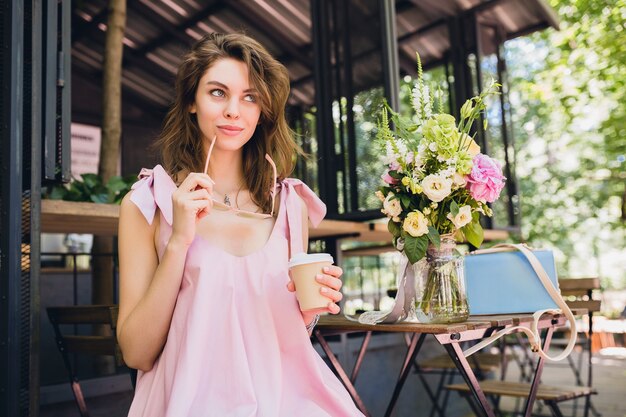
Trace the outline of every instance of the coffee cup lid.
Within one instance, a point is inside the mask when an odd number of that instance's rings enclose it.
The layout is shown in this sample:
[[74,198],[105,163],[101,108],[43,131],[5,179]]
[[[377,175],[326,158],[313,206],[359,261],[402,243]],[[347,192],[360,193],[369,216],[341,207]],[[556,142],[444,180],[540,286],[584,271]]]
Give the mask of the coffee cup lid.
[[298,253],[293,256],[289,262],[289,268],[299,265],[312,263],[319,262],[330,262],[331,264],[334,262],[333,258],[330,254],[326,253],[315,253],[311,254],[303,253]]

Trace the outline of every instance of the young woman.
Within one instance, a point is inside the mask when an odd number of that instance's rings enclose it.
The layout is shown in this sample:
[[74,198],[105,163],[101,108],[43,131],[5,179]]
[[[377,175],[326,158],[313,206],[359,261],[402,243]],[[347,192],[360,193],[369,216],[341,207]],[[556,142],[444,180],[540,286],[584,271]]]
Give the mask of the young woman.
[[[127,365],[139,369],[136,391],[129,415],[157,417],[236,416],[361,416],[347,392],[313,348],[308,338],[318,316],[300,312],[286,266],[291,255],[307,250],[308,218],[316,226],[325,215],[325,206],[311,190],[299,180],[286,178],[293,168],[297,148],[286,123],[284,111],[289,92],[288,71],[259,44],[247,36],[211,34],[203,38],[185,55],[177,75],[175,100],[158,141],[164,163],[144,172],[122,204],[119,229],[120,305],[117,335]],[[317,277],[328,300],[327,312],[338,314],[342,270],[334,265]]]

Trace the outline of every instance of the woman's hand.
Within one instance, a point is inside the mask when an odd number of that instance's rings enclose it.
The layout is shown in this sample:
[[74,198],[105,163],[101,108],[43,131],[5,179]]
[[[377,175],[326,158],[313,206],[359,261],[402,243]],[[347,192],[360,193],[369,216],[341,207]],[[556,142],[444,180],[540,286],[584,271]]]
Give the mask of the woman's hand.
[[197,222],[205,216],[209,214],[213,204],[211,198],[213,190],[213,181],[207,174],[199,173],[190,173],[173,194],[172,196],[173,210],[173,231],[171,240],[187,246],[191,245],[195,237],[196,227]]
[[[340,278],[343,273],[342,268],[332,265],[333,266],[323,268],[323,274],[318,274],[315,278],[317,282],[321,284],[320,293],[330,299],[326,307],[327,311],[332,314],[337,314],[340,312],[340,308],[337,304],[342,298],[343,296],[340,290],[342,286],[342,282]],[[287,285],[287,289],[293,293],[295,290],[295,284],[291,279]],[[305,316],[305,321],[307,321]]]

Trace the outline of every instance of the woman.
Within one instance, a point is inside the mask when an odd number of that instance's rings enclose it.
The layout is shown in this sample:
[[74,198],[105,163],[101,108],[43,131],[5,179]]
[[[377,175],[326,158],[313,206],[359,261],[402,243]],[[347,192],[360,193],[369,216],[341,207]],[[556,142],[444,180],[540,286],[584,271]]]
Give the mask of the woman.
[[[129,416],[360,416],[347,392],[311,346],[309,336],[318,316],[299,311],[286,265],[290,255],[307,250],[308,217],[315,226],[325,214],[325,206],[309,188],[300,181],[285,177],[292,171],[297,149],[285,120],[284,109],[289,92],[288,71],[259,44],[247,36],[211,34],[200,40],[184,58],[177,75],[175,100],[158,141],[164,165],[143,173],[121,205],[119,232],[120,278],[120,305],[117,335],[127,365],[139,369],[136,391]],[[317,277],[328,300],[326,312],[338,314],[342,270],[334,265]]]

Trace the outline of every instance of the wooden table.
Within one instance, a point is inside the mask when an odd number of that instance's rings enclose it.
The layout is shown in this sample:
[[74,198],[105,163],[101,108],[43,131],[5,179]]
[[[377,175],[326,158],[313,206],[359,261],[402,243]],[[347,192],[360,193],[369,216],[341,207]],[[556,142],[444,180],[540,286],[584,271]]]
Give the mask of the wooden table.
[[[476,403],[475,412],[488,417],[495,417],[494,412],[479,385],[478,379],[463,353],[460,343],[484,338],[496,330],[525,323],[530,323],[533,319],[532,314],[507,314],[492,316],[471,316],[467,322],[452,324],[427,324],[404,322],[389,324],[368,325],[352,321],[342,316],[325,316],[321,318],[314,332],[314,336],[329,359],[331,366],[347,389],[358,407],[366,416],[370,415],[354,386],[355,381],[362,363],[373,332],[400,332],[410,337],[406,354],[391,398],[384,416],[390,416],[416,357],[427,335],[432,335],[444,347],[471,390]],[[329,336],[350,333],[365,333],[351,376],[349,377],[332,351],[326,339]],[[547,329],[542,348],[547,351],[555,328],[562,326],[566,323],[566,316],[559,314],[545,314],[540,321],[538,329]],[[535,401],[536,394],[545,361],[540,357],[535,368],[529,396],[526,401],[525,414],[529,415]],[[574,315],[585,314],[585,310],[575,310]]]
[[[73,202],[44,199],[41,203],[41,233],[85,233],[106,236],[113,236],[117,234],[119,215],[119,206],[111,204],[100,204],[84,202]],[[314,239],[335,238],[346,238],[362,242],[379,242],[384,249],[384,244],[391,244],[391,235],[387,229],[387,223],[361,222],[338,220],[323,220],[317,228],[310,228],[310,237]],[[504,230],[485,230],[485,240],[507,239],[509,233]],[[391,246],[387,250],[394,250]]]

